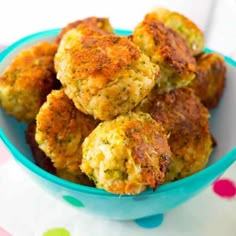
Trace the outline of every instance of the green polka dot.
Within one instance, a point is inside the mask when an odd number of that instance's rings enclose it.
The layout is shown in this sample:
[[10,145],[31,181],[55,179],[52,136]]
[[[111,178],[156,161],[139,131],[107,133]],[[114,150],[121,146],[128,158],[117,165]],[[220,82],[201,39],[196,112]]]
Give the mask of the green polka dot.
[[72,205],[78,207],[84,207],[84,204],[82,202],[75,198],[71,196],[66,195],[64,196],[63,197],[64,201],[65,200]]
[[53,228],[51,229],[50,229],[43,234],[43,236],[71,236],[70,232],[64,228]]
[[139,219],[135,220],[136,224],[143,228],[151,229],[159,226],[162,224],[164,218],[163,214],[157,214],[159,215],[154,215],[152,216]]

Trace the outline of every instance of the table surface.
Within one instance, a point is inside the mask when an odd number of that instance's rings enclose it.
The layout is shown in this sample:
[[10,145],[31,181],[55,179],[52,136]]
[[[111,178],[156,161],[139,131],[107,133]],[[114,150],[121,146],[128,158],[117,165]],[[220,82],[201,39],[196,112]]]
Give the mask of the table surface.
[[[223,235],[230,236],[236,236],[236,163],[229,168],[219,180],[191,200],[164,215],[146,221],[129,221],[125,222],[105,220],[98,217],[80,211],[67,204],[56,199],[38,187],[24,172],[15,161],[0,140],[0,236],[90,236],[94,235],[99,236],[116,236],[120,235],[127,236],[151,235],[170,236],[219,236]],[[226,55],[236,58],[236,43],[235,45],[236,32],[234,24],[236,21],[236,9],[233,0],[218,2],[211,17],[210,27],[207,31],[207,45],[216,50]],[[12,42],[13,35],[8,35],[2,42],[0,38],[0,45]],[[206,22],[201,22],[202,27],[206,27]],[[32,30],[24,28],[23,33]],[[138,10],[142,9],[142,5],[138,4]],[[16,33],[16,38],[21,36]],[[188,6],[182,9],[188,10]]]
[[188,202],[167,213],[161,218],[154,218],[147,221],[129,221],[125,222],[105,220],[96,216],[90,215],[61,201],[56,199],[37,186],[16,162],[5,148],[0,141],[0,154],[1,152],[0,164],[0,236],[94,236],[92,235],[101,236],[139,236],[143,235],[154,236],[160,235],[161,236],[223,236],[236,236],[236,163],[232,165],[218,181]]

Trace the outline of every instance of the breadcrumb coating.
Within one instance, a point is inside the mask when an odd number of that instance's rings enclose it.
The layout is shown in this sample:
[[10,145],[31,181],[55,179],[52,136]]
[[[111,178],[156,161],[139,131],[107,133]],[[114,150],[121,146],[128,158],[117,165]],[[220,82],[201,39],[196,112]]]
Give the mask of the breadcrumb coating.
[[43,104],[38,113],[36,119],[36,131],[35,138],[38,144],[40,149],[52,160],[54,166],[58,169],[65,169],[72,173],[80,170],[79,166],[81,162],[81,145],[85,137],[95,128],[98,123],[93,118],[82,113],[76,109],[73,103],[65,94],[63,89],[52,91],[47,97],[47,101]]
[[9,66],[0,77],[0,104],[9,115],[14,116],[17,120],[25,122],[30,122],[34,120],[42,103],[46,100],[46,96],[50,93],[52,89],[57,87],[58,83],[54,69],[54,56],[57,50],[57,45],[46,42],[42,42],[29,48],[25,49],[16,56],[12,61]]
[[200,99],[205,106],[209,109],[215,108],[218,105],[223,93],[225,85],[226,79],[226,67],[225,62],[223,57],[216,53],[201,53],[197,58],[197,70],[195,79],[190,83],[189,87],[193,88],[195,93]]
[[78,109],[83,112],[101,120],[108,120],[113,118],[120,114],[125,114],[136,106],[151,90],[155,84],[155,78],[157,75],[159,67],[150,62],[149,58],[140,51],[138,47],[131,42],[128,38],[113,35],[93,36],[85,36],[80,38],[78,43],[78,32],[75,30],[70,30],[64,37],[61,45],[69,44],[66,50],[59,48],[55,58],[55,64],[58,72],[57,77],[61,82],[65,88],[65,93],[71,98]]
[[186,42],[188,46],[191,50],[193,55],[197,55],[203,51],[205,46],[204,34],[201,30],[195,23],[185,16],[184,15],[177,12],[170,11],[166,9],[162,8],[154,8],[152,12],[147,13],[144,18],[145,21],[161,21],[166,26],[170,28],[180,35]]
[[169,136],[168,142],[172,152],[172,157],[165,180],[167,182],[183,178],[201,170],[205,167],[211,154],[213,145],[209,125],[209,112],[190,88],[181,88],[162,95],[157,95],[155,101],[154,99],[149,109],[151,115],[153,119],[162,124]]
[[167,92],[175,88],[184,87],[190,83],[195,76],[196,62],[185,42],[178,34],[171,29],[167,27],[162,23],[157,21],[144,21],[138,24],[134,30],[132,39],[135,44],[139,46],[144,53],[149,56],[152,62],[160,66],[160,71],[159,75],[156,79],[156,85],[158,93],[162,93]]
[[81,26],[80,25],[88,32],[89,32],[89,35],[91,34],[90,32],[94,32],[96,34],[114,34],[114,31],[110,23],[109,18],[91,17],[89,17],[84,19],[75,21],[70,23],[64,27],[62,29],[57,37],[56,37],[55,41],[58,45],[61,41],[61,40],[65,33],[72,29],[77,28],[78,30]]
[[46,155],[39,147],[38,144],[35,139],[36,126],[36,122],[35,121],[30,123],[27,127],[25,131],[26,140],[29,145],[35,162],[39,167],[48,172],[66,180],[76,183],[88,186],[94,186],[94,183],[83,173],[79,170],[73,171],[75,172],[70,172],[67,168],[63,169],[57,169],[53,164],[52,160],[48,157]]
[[171,152],[167,141],[167,137],[161,125],[152,119],[149,114],[141,113],[131,113],[119,116],[115,119],[110,121],[105,121],[99,124],[84,141],[82,146],[83,156],[81,170],[89,176],[95,183],[97,188],[102,188],[110,192],[118,194],[137,194],[143,191],[148,187],[155,189],[164,181],[165,175],[171,156]]

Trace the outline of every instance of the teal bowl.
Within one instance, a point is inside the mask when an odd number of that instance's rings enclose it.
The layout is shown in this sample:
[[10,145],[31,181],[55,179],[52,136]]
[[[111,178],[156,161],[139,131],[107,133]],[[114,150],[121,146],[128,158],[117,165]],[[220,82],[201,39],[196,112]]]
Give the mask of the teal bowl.
[[[124,220],[138,219],[164,213],[184,203],[204,189],[225,172],[225,171],[236,159],[236,128],[235,124],[236,118],[236,111],[235,107],[236,95],[236,62],[226,57],[225,58],[227,65],[227,81],[225,91],[222,99],[217,109],[212,111],[210,123],[213,135],[216,139],[218,144],[211,156],[207,167],[201,171],[193,175],[177,181],[160,186],[156,191],[148,190],[136,196],[124,195],[121,196],[109,193],[100,189],[84,186],[67,181],[57,177],[47,172],[35,165],[34,161],[29,148],[25,141],[24,134],[26,124],[18,122],[13,118],[8,116],[4,111],[0,109],[0,138],[16,160],[29,176],[37,182],[39,186],[51,193],[57,198],[70,204],[76,208],[104,217],[111,219]],[[59,32],[59,28],[34,34],[26,37],[18,41],[7,48],[0,54],[0,75],[15,55],[22,49],[41,41],[52,41]],[[120,35],[127,35],[132,33],[129,31],[119,30],[115,32]]]

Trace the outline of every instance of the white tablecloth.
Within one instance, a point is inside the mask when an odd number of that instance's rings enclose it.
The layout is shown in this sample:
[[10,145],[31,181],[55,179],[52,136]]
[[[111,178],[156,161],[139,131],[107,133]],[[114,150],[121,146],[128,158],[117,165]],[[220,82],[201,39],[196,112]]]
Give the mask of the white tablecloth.
[[[66,203],[56,199],[40,188],[36,185],[15,161],[0,143],[0,151],[1,155],[0,168],[0,236],[99,236],[139,236],[143,235],[154,236],[236,236],[236,196],[228,198],[221,197],[213,191],[213,186],[211,186],[194,198],[181,206],[165,214],[162,224],[158,227],[156,227],[160,222],[154,219],[150,222],[138,222],[132,221],[124,222],[105,220],[98,217],[81,212],[79,208],[75,208]],[[229,183],[234,183],[234,188],[236,188],[236,163],[229,168],[221,178]],[[221,192],[232,193],[232,185],[227,191],[227,186],[221,186]]]

